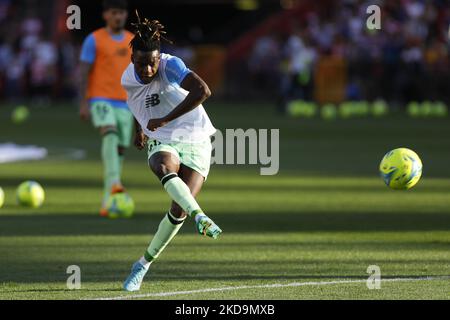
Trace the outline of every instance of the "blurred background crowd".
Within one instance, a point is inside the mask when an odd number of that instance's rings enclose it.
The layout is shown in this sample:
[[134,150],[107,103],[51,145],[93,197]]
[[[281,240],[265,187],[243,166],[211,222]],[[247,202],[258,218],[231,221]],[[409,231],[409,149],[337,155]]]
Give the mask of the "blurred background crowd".
[[[152,9],[166,25],[175,44],[163,50],[180,56],[210,83],[218,97],[229,99],[271,100],[282,109],[288,100],[299,99],[315,101],[321,104],[329,102],[337,103],[347,100],[367,100],[384,99],[392,105],[402,106],[411,101],[438,100],[450,103],[450,41],[450,1],[444,0],[325,0],[321,1],[305,0],[244,0],[211,2],[209,11],[195,12],[184,21],[171,19],[170,10],[180,5],[178,0],[159,1],[154,0]],[[75,101],[77,97],[77,70],[79,51],[84,37],[96,28],[101,26],[101,1],[33,0],[0,0],[0,100],[16,103],[45,104],[53,100]],[[71,4],[78,4],[82,10],[96,10],[98,14],[82,20],[82,30],[70,31],[64,26],[67,18],[66,7]],[[381,30],[370,30],[366,27],[367,7],[375,4],[381,7]],[[148,3],[130,0],[130,8],[138,8],[145,13],[150,12]],[[197,1],[184,1],[185,7]],[[135,18],[130,12],[130,20]]]
[[78,61],[79,44],[71,38],[70,34],[56,33],[54,29],[57,19],[52,1],[22,1],[0,0],[0,98],[12,102],[30,102],[38,104],[47,103],[53,98],[69,99],[76,97],[76,73]]

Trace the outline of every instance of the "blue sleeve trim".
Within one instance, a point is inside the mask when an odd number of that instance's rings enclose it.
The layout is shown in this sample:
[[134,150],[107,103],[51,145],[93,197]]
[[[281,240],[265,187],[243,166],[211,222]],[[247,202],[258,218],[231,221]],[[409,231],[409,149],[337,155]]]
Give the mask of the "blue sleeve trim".
[[167,79],[172,83],[176,83],[180,85],[186,76],[190,73],[191,73],[191,70],[187,68],[185,64],[180,58],[176,57],[173,57],[169,58],[166,64],[165,71]]
[[92,64],[95,62],[96,56],[96,46],[95,39],[92,33],[84,40],[82,47],[80,57],[80,61]]
[[126,101],[120,100],[111,99],[99,97],[94,97],[96,98],[91,98],[89,101],[91,105],[97,102],[104,102],[109,103],[112,107],[122,109],[129,109]]

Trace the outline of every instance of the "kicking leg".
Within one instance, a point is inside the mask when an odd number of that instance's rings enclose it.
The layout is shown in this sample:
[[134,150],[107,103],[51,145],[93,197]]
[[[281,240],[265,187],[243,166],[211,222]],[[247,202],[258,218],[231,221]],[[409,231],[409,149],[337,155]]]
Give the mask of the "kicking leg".
[[[187,167],[180,164],[178,159],[171,154],[166,152],[159,152],[152,157],[150,161],[150,165],[153,171],[162,181],[164,186],[168,190],[163,180],[167,179],[166,183],[171,180],[179,179],[183,185],[177,191],[177,185],[174,186],[174,190],[170,191],[170,185],[168,191],[169,195],[181,196],[186,188],[191,200],[186,200],[184,210],[177,202],[173,201],[171,209],[161,222],[157,231],[143,257],[133,265],[131,273],[125,282],[123,287],[127,291],[138,291],[142,283],[144,277],[153,261],[158,258],[161,253],[175,236],[181,228],[187,216],[188,208],[198,211],[193,215],[192,211],[190,215],[195,217],[198,231],[202,234],[215,238],[222,232],[218,226],[202,212],[195,200],[195,197],[201,189],[204,179],[199,173]],[[193,204],[187,204],[189,201]]]
[[149,163],[152,171],[160,180],[163,186],[173,201],[175,201],[187,214],[193,218],[202,211],[191,192],[189,187],[179,176],[180,167],[181,165],[179,159],[170,152],[159,152],[150,157]]
[[[170,210],[167,215],[162,221],[158,229],[158,230],[150,244],[141,261],[143,265],[148,267],[161,253],[181,228],[187,217],[186,213],[177,203],[173,201]],[[179,175],[188,187],[193,197],[195,197],[200,192],[204,179],[197,173],[186,167],[181,164],[179,171]]]
[[[203,185],[205,178],[201,174],[194,170],[184,165],[180,165],[179,176],[183,182],[187,185],[190,190],[192,196],[195,198],[200,191]],[[217,239],[222,232],[222,230],[208,217],[201,210],[194,217],[197,229],[199,234]],[[180,217],[186,217],[186,212],[174,201],[172,204],[172,211]]]
[[[177,202],[173,201],[170,210],[159,226],[158,230],[144,255],[139,262],[148,268],[152,262],[158,257],[181,228],[187,217],[187,213]],[[177,160],[174,164],[165,167],[175,170],[179,168],[178,173],[180,178],[189,190],[191,197],[195,198],[200,191],[205,178],[195,171],[183,165],[180,165]],[[202,212],[200,212],[195,216],[198,232],[205,235],[207,234],[213,238],[217,238],[221,231],[217,225]]]
[[[179,170],[178,175],[181,179],[188,187],[192,196],[195,198],[201,190],[204,182],[204,178],[200,174],[193,170],[181,164]],[[175,217],[180,218],[186,218],[187,214],[174,200],[171,207],[171,211]]]
[[[153,261],[158,258],[161,253],[178,232],[184,223],[186,217],[181,218],[178,216],[174,216],[170,210],[160,223],[157,231],[143,257],[132,266],[131,273],[126,280],[123,285],[124,290],[129,291],[136,291],[140,290],[143,279]],[[173,174],[177,175],[180,167],[179,161],[175,156],[168,152],[158,152],[151,157],[149,163],[152,170],[160,179],[169,174]]]
[[[201,189],[204,179],[199,173],[192,169],[179,164],[179,160],[169,152],[159,152],[150,158],[150,165],[153,172],[157,175],[165,189],[174,202],[180,206],[186,214],[195,219],[198,232],[203,235],[217,239],[222,231],[213,221],[206,216],[195,199],[195,195],[192,194],[190,187]],[[169,164],[176,163],[176,167]]]

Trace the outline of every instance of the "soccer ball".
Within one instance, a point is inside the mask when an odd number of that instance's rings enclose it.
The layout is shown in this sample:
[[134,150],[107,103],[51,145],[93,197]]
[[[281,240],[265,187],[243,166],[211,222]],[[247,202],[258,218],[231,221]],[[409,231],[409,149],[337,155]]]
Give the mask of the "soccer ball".
[[383,100],[376,100],[372,105],[371,111],[372,111],[373,116],[377,117],[381,117],[387,115],[389,112],[389,108],[385,101]]
[[352,116],[352,106],[351,102],[344,102],[340,104],[339,109],[339,113],[342,118],[348,118]]
[[110,219],[125,218],[130,218],[133,216],[135,205],[133,199],[126,193],[116,193],[118,194],[111,195],[108,200],[107,204],[108,216]]
[[3,206],[5,197],[3,189],[0,187],[0,208]]
[[30,114],[29,109],[25,106],[17,106],[13,111],[11,115],[12,122],[15,124],[20,124],[24,122],[28,119]]
[[328,103],[330,104],[325,104],[321,109],[321,115],[323,119],[328,120],[334,120],[337,116],[338,111],[334,104]]
[[433,105],[433,116],[438,117],[443,117],[447,116],[448,112],[447,106],[442,102],[438,102]]
[[36,208],[40,207],[44,203],[45,195],[44,191],[42,187],[39,183],[32,181],[26,181],[19,185],[16,192],[16,197],[18,204],[27,207]]
[[408,115],[415,118],[421,116],[421,108],[419,104],[420,103],[415,102],[411,102],[408,104],[407,111]]
[[410,189],[416,185],[420,179],[422,174],[422,162],[418,155],[412,150],[404,148],[400,148],[391,151],[386,154],[382,160],[379,168],[381,176],[388,187],[397,190],[405,190]]

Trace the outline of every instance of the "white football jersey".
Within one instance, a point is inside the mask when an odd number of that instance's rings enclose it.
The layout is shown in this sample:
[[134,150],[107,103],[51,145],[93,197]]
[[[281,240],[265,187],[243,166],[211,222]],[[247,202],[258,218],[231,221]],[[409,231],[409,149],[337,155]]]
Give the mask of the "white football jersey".
[[130,110],[141,126],[144,132],[150,139],[154,139],[164,143],[177,142],[185,142],[190,143],[203,142],[211,137],[216,131],[202,105],[174,120],[153,132],[146,128],[150,119],[156,119],[164,117],[174,109],[185,99],[189,92],[185,90],[175,81],[171,82],[168,77],[166,71],[166,66],[168,61],[173,58],[180,59],[166,54],[161,54],[161,59],[159,68],[157,74],[150,84],[143,84],[135,72],[134,65],[131,63],[124,72],[122,78],[122,85],[127,92],[128,96],[127,102]]

